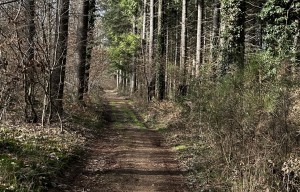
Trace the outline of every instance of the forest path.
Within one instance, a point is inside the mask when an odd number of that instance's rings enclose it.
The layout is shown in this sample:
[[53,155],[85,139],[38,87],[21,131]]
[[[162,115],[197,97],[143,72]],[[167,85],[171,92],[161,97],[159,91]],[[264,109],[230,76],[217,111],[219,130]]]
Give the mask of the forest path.
[[163,192],[182,192],[187,191],[184,183],[185,177],[185,171],[182,170],[173,150],[164,144],[164,140],[161,134],[154,130],[147,129],[138,119],[125,98],[117,96],[116,92],[110,91],[106,91],[106,97],[111,108],[111,123],[108,129],[104,133],[103,137],[99,138],[90,145],[90,151],[85,164],[72,183],[72,188],[67,191],[112,192],[150,192],[154,191]]

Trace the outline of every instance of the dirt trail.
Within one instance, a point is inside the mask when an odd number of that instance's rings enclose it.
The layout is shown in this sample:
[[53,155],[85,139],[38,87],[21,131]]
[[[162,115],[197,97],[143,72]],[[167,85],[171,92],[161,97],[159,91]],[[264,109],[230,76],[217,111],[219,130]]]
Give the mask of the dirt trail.
[[138,120],[128,105],[128,101],[121,97],[119,97],[113,92],[107,92],[107,97],[111,107],[112,122],[109,129],[105,131],[103,138],[94,141],[90,147],[90,153],[82,170],[78,169],[78,174],[72,183],[72,187],[66,191],[113,192],[150,192],[155,191],[168,192],[182,192],[187,191],[184,184],[184,176],[185,172],[181,169],[174,153],[169,147],[165,146],[162,136],[154,130],[150,130],[144,127]]

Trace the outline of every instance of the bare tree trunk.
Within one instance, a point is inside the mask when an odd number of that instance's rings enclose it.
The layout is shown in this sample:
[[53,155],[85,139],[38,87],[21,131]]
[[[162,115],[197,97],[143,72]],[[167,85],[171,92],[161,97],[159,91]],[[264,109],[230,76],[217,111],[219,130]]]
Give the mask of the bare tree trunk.
[[186,34],[186,30],[187,4],[187,0],[182,0],[182,11],[181,32],[181,36],[180,55],[180,81],[179,90],[179,95],[185,95],[186,89],[186,78],[187,80],[186,73]]
[[92,52],[94,44],[94,36],[95,18],[96,4],[95,0],[90,0],[89,11],[88,31],[87,54],[86,58],[85,75],[84,89],[84,93],[88,93],[89,89],[89,80],[90,72],[89,74],[90,69],[92,56]]
[[35,25],[34,21],[35,17],[35,1],[33,0],[28,0],[26,3],[26,13],[28,24],[27,39],[28,45],[28,49],[26,53],[26,59],[24,63],[25,70],[24,77],[24,81],[25,103],[25,121],[29,123],[36,123],[38,119],[37,114],[35,110],[34,104],[35,78],[34,47],[34,40],[36,32],[35,29]]
[[125,95],[126,94],[127,88],[127,73],[128,72],[124,71],[121,73],[123,74],[122,81],[122,86],[123,84],[122,91]]
[[220,33],[220,7],[221,5],[220,0],[215,0],[214,5],[213,23],[212,41],[211,50],[211,61],[214,62],[217,60],[219,47]]
[[119,85],[120,81],[120,74],[119,70],[117,70],[116,77],[116,87],[118,91],[119,89],[120,83]]
[[[295,62],[297,65],[298,68],[300,64],[300,33],[299,29],[297,33],[294,37],[294,48]],[[298,26],[298,30],[300,27],[300,20],[298,19],[297,18],[296,22]]]
[[166,5],[164,0],[159,0],[158,11],[158,25],[157,44],[157,54],[156,75],[156,96],[158,100],[163,100],[165,96],[165,63],[166,49],[166,45],[165,38],[166,32],[165,27],[166,29],[165,20],[165,7]]
[[169,35],[169,28],[167,24],[166,27],[166,38],[165,43],[166,41],[165,60],[165,69],[166,67],[165,74],[165,97],[169,97],[167,96],[169,95],[171,86],[170,85],[171,80],[171,76],[169,72],[170,71],[169,56],[170,45],[169,40],[170,36]]
[[154,88],[155,91],[155,87],[150,85],[154,83],[155,77],[153,77],[153,66],[155,66],[153,62],[153,52],[154,34],[154,0],[150,0],[150,19],[149,17],[150,22],[149,31],[149,69],[150,67],[149,73],[150,73],[148,78],[147,79],[147,90],[148,100],[151,100],[153,93],[152,94]]
[[175,40],[174,47],[175,45],[174,58],[174,63],[176,70],[173,71],[172,76],[173,76],[172,83],[172,97],[175,98],[177,94],[177,88],[180,83],[179,74],[177,68],[179,68],[179,73],[180,71],[180,47],[179,49],[180,41],[180,28],[179,30],[180,22],[180,17],[179,10],[180,9],[176,8],[176,16],[175,33]]
[[122,70],[118,70],[118,78],[119,76],[118,81],[118,90],[121,91],[122,91],[123,87],[123,75]]
[[87,58],[87,42],[88,34],[89,14],[89,0],[83,0],[82,15],[81,19],[80,26],[78,29],[78,40],[79,38],[78,47],[79,56],[78,71],[78,80],[77,95],[77,99],[79,102],[83,102],[83,98],[85,86],[85,77]]
[[145,40],[146,38],[146,28],[147,14],[147,0],[144,0],[143,3],[143,19],[142,34],[142,39]]
[[[48,28],[47,35],[45,35],[45,37],[44,41],[47,47],[46,50],[47,55],[46,64],[46,65],[49,70],[51,66],[55,61],[55,53],[57,48],[58,20],[59,10],[58,12],[59,5],[59,1],[57,1],[56,11],[53,11],[54,7],[51,6],[54,4],[54,0],[51,0],[47,5],[47,22],[49,27]],[[51,107],[52,109],[51,102],[51,92],[50,88],[51,84],[51,75],[47,72],[44,77],[44,89],[45,91],[43,101],[43,107],[41,121],[43,127],[47,121],[48,124],[50,122],[51,114]],[[53,22],[56,22],[56,26],[54,29],[52,28]],[[52,18],[55,17],[55,19]]]
[[204,0],[197,0],[198,20],[197,18],[197,38],[196,55],[196,61],[195,65],[196,69],[195,68],[196,77],[200,76],[199,75],[199,71],[200,67],[203,63],[203,57],[204,39]]
[[154,35],[154,0],[150,0],[150,27],[149,32],[150,30],[149,39],[149,63],[152,67],[153,63],[153,51]]
[[[137,80],[136,76],[137,78],[136,72],[137,74],[136,59],[136,55],[133,55],[132,60],[132,67],[130,83],[130,94],[133,95],[137,88]],[[134,14],[133,18],[132,29],[133,34],[137,34],[136,17]]]
[[217,76],[217,63],[219,55],[220,35],[220,27],[221,21],[220,16],[220,11],[221,5],[220,0],[215,0],[214,3],[213,23],[212,36],[211,41],[211,45],[210,62],[211,62],[213,66],[212,65],[213,78],[216,78]]
[[55,63],[53,67],[50,79],[51,79],[50,91],[51,95],[51,110],[52,116],[56,114],[62,115],[63,111],[63,99],[64,89],[65,73],[65,69],[67,53],[68,32],[69,14],[69,5],[70,1],[68,0],[60,0],[59,13],[60,18],[59,19],[57,35],[57,41],[56,58]]
[[[145,86],[146,85],[148,80],[146,67],[147,63],[147,42],[146,37],[147,31],[146,33],[147,15],[147,0],[143,0],[143,14],[142,12],[143,24],[141,34],[141,49],[142,65],[137,67],[139,67],[138,71],[139,73],[139,78],[138,76],[139,81],[138,88],[140,93],[142,97],[146,98],[147,91],[143,91],[148,89]],[[143,83],[144,86],[142,86]]]

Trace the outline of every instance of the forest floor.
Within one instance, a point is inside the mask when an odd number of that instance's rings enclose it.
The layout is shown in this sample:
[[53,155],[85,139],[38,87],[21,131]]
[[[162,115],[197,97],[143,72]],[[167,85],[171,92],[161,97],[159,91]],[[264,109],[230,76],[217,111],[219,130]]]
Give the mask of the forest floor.
[[66,178],[61,180],[60,191],[72,191],[109,192],[127,191],[130,192],[149,192],[153,191],[172,192],[183,192],[188,190],[185,184],[186,172],[182,167],[178,159],[175,151],[167,145],[162,134],[153,129],[149,129],[143,124],[138,116],[130,106],[128,99],[118,96],[114,91],[107,91],[106,94],[109,104],[109,108],[110,122],[107,128],[101,130],[98,137],[94,139],[88,144],[87,155],[82,161],[66,174]]

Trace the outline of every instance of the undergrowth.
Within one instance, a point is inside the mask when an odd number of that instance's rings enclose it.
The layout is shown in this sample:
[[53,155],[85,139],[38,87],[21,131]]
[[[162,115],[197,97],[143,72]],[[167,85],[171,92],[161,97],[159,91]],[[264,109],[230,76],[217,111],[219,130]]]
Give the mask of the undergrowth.
[[293,122],[299,120],[290,118],[292,113],[293,100],[298,99],[290,96],[298,89],[298,85],[290,84],[292,76],[289,75],[286,69],[278,66],[284,66],[276,58],[272,59],[268,56],[256,54],[248,60],[247,68],[242,72],[233,72],[221,78],[217,83],[206,77],[200,84],[196,85],[198,91],[193,92],[190,99],[193,104],[186,120],[199,137],[195,139],[192,149],[195,156],[191,162],[193,175],[197,179],[193,181],[196,188],[215,191],[295,191],[299,189],[299,156],[297,136],[300,127],[293,126]]
[[57,177],[63,177],[64,173],[86,153],[85,146],[88,138],[96,137],[105,123],[110,120],[107,112],[108,108],[104,100],[97,98],[85,100],[86,106],[79,106],[72,103],[67,104],[66,108],[66,112],[71,112],[70,114],[66,113],[63,123],[64,130],[62,132],[59,125],[54,124],[43,127],[38,125],[21,123],[13,124],[6,123],[0,125],[0,191],[7,192],[32,192],[47,191],[52,188],[57,188]]
[[44,129],[40,127],[34,127],[30,126],[24,127],[26,125],[20,126],[8,127],[4,125],[1,126],[0,143],[0,191],[44,191],[53,185],[52,180],[55,176],[61,173],[83,150],[79,147],[84,141],[84,139],[78,135],[66,131],[62,133],[56,128],[50,128]]
[[154,128],[163,129],[168,141],[181,155],[181,159],[185,164],[190,173],[188,183],[192,191],[229,191],[242,192],[247,191],[251,192],[258,191],[298,191],[300,187],[300,162],[299,137],[300,91],[298,84],[291,84],[293,77],[289,75],[288,66],[291,64],[276,58],[271,59],[270,55],[257,54],[249,58],[246,69],[242,72],[233,71],[218,79],[212,79],[208,69],[203,69],[201,81],[197,80],[190,88],[190,94],[179,103],[169,102],[153,102],[142,108],[140,103],[136,104],[136,108],[143,113],[144,121],[150,124]]

